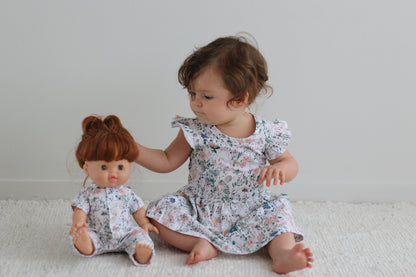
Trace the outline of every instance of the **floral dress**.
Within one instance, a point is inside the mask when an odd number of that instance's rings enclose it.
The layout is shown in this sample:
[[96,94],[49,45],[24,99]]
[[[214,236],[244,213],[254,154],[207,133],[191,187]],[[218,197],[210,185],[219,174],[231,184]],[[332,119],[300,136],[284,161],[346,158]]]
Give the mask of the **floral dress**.
[[261,168],[265,166],[268,160],[274,160],[284,152],[289,142],[291,134],[285,121],[270,122],[255,116],[256,124],[256,130],[252,135],[246,138],[235,138],[225,135],[214,126],[202,123],[197,119],[178,117],[172,122],[172,126],[181,128],[187,141],[193,149],[190,156],[188,184],[174,193],[168,194],[148,205],[147,215],[151,218],[170,229],[184,234],[206,239],[222,252],[238,254],[245,254],[257,251],[278,235],[288,232],[294,233],[296,241],[301,241],[303,237],[294,222],[291,212],[291,205],[288,198],[285,194],[271,194],[269,189],[262,185],[257,184]]
[[[148,233],[140,227],[133,225],[132,218],[132,214],[144,206],[142,199],[135,194],[129,187],[123,185],[116,187],[100,187],[92,183],[91,186],[83,188],[73,201],[72,206],[83,210],[87,215],[88,233],[94,245],[95,249],[93,256],[108,252],[114,252],[125,251],[136,266],[140,264],[134,258],[136,243],[145,244],[151,246],[154,250],[154,245]],[[77,249],[73,246],[75,252],[83,256]],[[73,245],[73,234],[70,238]]]

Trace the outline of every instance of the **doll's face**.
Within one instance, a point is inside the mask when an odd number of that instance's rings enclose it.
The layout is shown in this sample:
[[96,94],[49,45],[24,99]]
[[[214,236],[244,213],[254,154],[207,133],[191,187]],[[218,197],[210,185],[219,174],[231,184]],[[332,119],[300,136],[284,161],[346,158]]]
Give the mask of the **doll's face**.
[[117,161],[113,161],[109,162],[103,161],[86,161],[83,167],[85,172],[92,180],[97,186],[104,187],[116,187],[125,184],[129,178],[131,166],[130,162],[126,160],[121,160]]

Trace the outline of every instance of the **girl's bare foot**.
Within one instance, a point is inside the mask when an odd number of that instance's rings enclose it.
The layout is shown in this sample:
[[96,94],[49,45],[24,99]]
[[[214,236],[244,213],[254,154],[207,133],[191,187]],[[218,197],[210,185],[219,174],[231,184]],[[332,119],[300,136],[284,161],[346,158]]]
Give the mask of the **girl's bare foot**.
[[211,259],[217,256],[218,255],[218,251],[211,243],[206,240],[201,238],[198,241],[193,248],[188,257],[186,261],[186,264],[191,265],[189,264],[194,264],[199,262]]
[[88,256],[92,254],[94,250],[94,246],[86,228],[80,228],[75,234],[73,240],[74,245],[78,250],[81,254],[86,255]]
[[138,263],[143,264],[147,264],[149,261],[152,255],[153,251],[152,247],[150,246],[149,245],[136,243],[136,248],[135,246],[136,253],[135,251],[134,257]]
[[312,259],[313,254],[309,248],[304,248],[304,246],[301,242],[300,244],[296,244],[293,248],[282,252],[277,259],[273,261],[273,271],[280,274],[283,274],[294,271],[312,267],[313,257]]

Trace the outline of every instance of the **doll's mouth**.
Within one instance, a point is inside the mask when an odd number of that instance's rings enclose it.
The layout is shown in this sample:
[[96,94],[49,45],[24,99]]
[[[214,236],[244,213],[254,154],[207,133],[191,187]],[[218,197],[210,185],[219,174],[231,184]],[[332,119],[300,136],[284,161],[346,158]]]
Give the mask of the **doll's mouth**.
[[109,180],[109,182],[114,183],[117,181],[117,177],[110,177]]

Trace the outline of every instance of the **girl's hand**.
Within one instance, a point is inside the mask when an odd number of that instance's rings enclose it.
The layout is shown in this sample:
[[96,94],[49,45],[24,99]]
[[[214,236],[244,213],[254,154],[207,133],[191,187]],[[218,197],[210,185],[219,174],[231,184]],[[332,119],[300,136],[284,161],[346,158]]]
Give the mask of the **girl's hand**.
[[142,225],[144,226],[141,226],[147,233],[154,232],[157,234],[159,234],[159,231],[156,226],[155,226],[149,222],[144,224]]
[[265,180],[266,182],[266,186],[268,187],[270,186],[272,181],[273,181],[273,185],[277,185],[280,179],[280,185],[284,184],[286,179],[285,175],[286,175],[284,171],[280,168],[274,165],[270,165],[265,167],[261,170],[258,182],[258,184],[262,184]]
[[89,226],[85,223],[86,222],[82,223],[73,224],[69,233],[69,235],[75,235],[77,231],[81,228],[86,228]]

